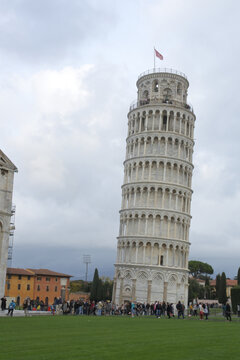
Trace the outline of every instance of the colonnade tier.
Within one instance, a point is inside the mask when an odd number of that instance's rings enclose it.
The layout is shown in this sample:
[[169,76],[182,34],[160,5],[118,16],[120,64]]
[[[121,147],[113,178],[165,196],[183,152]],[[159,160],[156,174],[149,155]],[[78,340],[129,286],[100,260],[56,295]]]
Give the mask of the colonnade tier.
[[123,264],[138,264],[154,266],[169,267],[176,267],[184,269],[188,268],[189,245],[185,245],[177,244],[174,242],[171,243],[155,241],[155,242],[146,241],[145,244],[142,240],[136,241],[118,240],[117,263],[118,265]]
[[190,214],[191,200],[192,191],[183,191],[176,188],[163,187],[159,186],[146,185],[141,187],[139,185],[135,186],[125,186],[122,191],[122,203],[121,210],[127,210],[136,208],[141,209],[165,209]]
[[148,131],[161,131],[159,132],[169,131],[174,133],[183,135],[193,140],[194,134],[194,130],[195,116],[192,112],[188,111],[180,111],[172,108],[168,105],[163,106],[161,103],[161,107],[156,105],[150,106],[147,108],[142,109],[140,108],[135,109],[129,112],[128,117],[128,136],[141,133]]
[[126,160],[133,158],[148,156],[153,156],[175,158],[180,159],[190,163],[192,162],[193,149],[194,143],[192,141],[174,136],[168,135],[163,136],[162,134],[154,134],[151,136],[136,136],[128,138],[126,148]]
[[177,239],[187,241],[189,241],[190,216],[184,216],[181,214],[176,214],[176,212],[169,213],[161,211],[149,212],[150,213],[142,212],[142,213],[135,210],[131,212],[121,212],[120,217],[120,221],[119,236],[139,236],[152,237],[172,239],[176,240]]
[[155,182],[179,185],[191,189],[192,177],[192,172],[193,168],[192,164],[187,163],[182,161],[165,159],[166,160],[157,160],[151,158],[147,159],[142,159],[137,161],[133,159],[125,161],[124,165],[124,184],[128,184],[142,182],[155,183]]

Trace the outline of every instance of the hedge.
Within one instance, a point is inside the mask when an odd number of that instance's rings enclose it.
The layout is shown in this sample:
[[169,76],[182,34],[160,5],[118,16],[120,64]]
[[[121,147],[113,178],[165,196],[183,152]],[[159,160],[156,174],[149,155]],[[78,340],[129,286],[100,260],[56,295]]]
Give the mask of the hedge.
[[237,311],[237,305],[240,305],[240,286],[236,286],[231,289],[231,295],[232,309],[235,314]]

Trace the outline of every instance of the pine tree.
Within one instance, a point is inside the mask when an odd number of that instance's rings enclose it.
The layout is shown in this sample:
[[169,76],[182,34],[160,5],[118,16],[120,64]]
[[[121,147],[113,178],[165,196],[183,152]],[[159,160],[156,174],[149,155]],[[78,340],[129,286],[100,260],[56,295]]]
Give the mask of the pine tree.
[[99,301],[103,300],[103,283],[101,279],[99,279],[97,289],[97,299],[95,300]]
[[226,276],[224,272],[223,272],[221,276],[220,289],[219,294],[220,292],[219,301],[222,304],[226,304],[227,300],[226,291]]
[[240,267],[239,267],[237,277],[237,281],[239,287],[240,285]]
[[96,301],[98,301],[99,283],[100,282],[97,268],[95,268],[94,276],[93,279],[91,289],[90,299]]
[[220,289],[221,277],[219,273],[216,277],[216,298],[219,299],[220,293]]

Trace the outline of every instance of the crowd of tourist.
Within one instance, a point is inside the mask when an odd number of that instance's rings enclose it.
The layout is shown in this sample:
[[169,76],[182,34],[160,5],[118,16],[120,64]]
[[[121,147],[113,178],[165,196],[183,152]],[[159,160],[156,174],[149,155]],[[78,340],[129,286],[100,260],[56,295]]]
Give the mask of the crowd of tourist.
[[[54,315],[60,315],[61,314],[66,315],[70,314],[75,315],[91,315],[95,316],[112,315],[133,316],[131,317],[140,316],[154,316],[157,318],[167,317],[168,319],[175,317],[184,319],[186,315],[190,317],[199,317],[200,320],[208,320],[210,312],[210,306],[207,304],[198,303],[190,304],[186,312],[184,304],[179,301],[177,304],[161,302],[157,301],[153,303],[127,302],[121,305],[114,304],[110,301],[85,301],[81,299],[74,301],[75,300],[68,301],[62,300],[61,297],[55,299],[53,305],[44,304],[44,301],[31,300],[28,296],[23,303],[23,309],[26,317],[29,313],[29,311],[49,311]],[[223,308],[223,314],[227,320],[231,321],[231,309],[228,302]],[[8,307],[8,315],[12,316],[17,303],[12,300]],[[6,298],[1,298],[1,309],[6,310]]]

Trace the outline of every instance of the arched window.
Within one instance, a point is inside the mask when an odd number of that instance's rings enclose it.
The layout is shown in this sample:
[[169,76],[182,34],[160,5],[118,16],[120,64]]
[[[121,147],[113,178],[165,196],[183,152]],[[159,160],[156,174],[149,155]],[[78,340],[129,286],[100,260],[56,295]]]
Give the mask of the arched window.
[[147,100],[148,98],[149,93],[148,92],[146,89],[143,93],[143,99]]
[[159,90],[159,85],[158,80],[154,80],[153,83],[153,92],[158,92]]
[[182,84],[179,82],[177,85],[177,93],[178,95],[182,95]]

